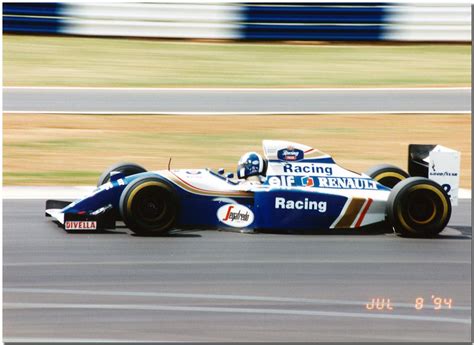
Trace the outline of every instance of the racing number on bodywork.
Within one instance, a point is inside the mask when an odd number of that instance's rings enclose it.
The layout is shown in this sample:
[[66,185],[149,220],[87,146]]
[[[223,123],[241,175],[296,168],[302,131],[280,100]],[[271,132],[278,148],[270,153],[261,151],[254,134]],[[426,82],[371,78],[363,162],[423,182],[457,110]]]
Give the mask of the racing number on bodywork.
[[442,187],[446,192],[450,199],[451,199],[451,195],[449,193],[451,190],[451,185],[447,184],[443,184]]

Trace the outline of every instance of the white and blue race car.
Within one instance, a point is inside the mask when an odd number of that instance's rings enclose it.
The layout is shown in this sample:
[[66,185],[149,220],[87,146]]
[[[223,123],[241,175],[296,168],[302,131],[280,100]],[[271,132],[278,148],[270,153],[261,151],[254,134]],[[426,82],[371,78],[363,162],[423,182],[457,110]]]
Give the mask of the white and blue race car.
[[[174,229],[233,229],[263,231],[350,229],[361,230],[375,224],[386,223],[398,233],[406,236],[425,237],[435,236],[445,228],[450,218],[452,200],[456,201],[459,176],[459,166],[448,168],[452,171],[435,174],[444,163],[433,161],[431,153],[441,151],[437,145],[409,145],[409,173],[391,165],[379,165],[362,174],[349,171],[337,165],[331,156],[313,148],[300,144],[286,141],[264,140],[263,145],[265,170],[260,183],[250,183],[232,178],[233,174],[224,175],[223,169],[216,172],[209,169],[190,169],[147,171],[141,166],[130,163],[116,164],[105,171],[99,179],[98,187],[89,195],[74,202],[51,200],[46,201],[46,215],[50,217],[61,227],[71,232],[114,229],[117,222],[123,221],[127,227],[137,234],[148,235],[162,234]],[[449,155],[460,153],[450,150]]]

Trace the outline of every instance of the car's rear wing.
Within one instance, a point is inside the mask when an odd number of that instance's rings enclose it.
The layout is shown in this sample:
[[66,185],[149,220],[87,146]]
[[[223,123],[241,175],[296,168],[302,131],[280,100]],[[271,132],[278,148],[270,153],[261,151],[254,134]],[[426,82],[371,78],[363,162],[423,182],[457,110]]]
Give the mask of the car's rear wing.
[[458,197],[460,172],[460,152],[454,150],[440,145],[414,144],[410,144],[408,155],[408,173],[412,176],[417,176],[426,177],[440,184],[450,197],[452,205],[457,206]]

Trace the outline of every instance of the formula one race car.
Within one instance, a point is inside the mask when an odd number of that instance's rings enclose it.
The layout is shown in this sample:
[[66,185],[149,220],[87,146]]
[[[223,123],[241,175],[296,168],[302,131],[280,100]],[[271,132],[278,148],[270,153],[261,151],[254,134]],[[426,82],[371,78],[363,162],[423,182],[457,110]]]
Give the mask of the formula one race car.
[[99,179],[98,186],[90,195],[73,202],[50,200],[46,201],[46,215],[52,217],[59,226],[70,232],[114,229],[117,221],[123,221],[127,227],[136,233],[145,235],[165,233],[172,229],[198,229],[227,228],[263,231],[299,230],[360,229],[376,223],[386,222],[399,234],[418,237],[429,237],[437,235],[444,229],[450,219],[452,203],[456,204],[459,179],[459,153],[438,145],[409,145],[409,174],[401,169],[387,164],[377,166],[362,174],[346,170],[335,163],[331,156],[305,145],[284,141],[263,140],[263,148],[265,157],[261,183],[250,183],[233,178],[233,174],[225,175],[222,169],[217,172],[207,169],[164,170],[148,172],[139,165],[128,163],[117,164],[106,170]]

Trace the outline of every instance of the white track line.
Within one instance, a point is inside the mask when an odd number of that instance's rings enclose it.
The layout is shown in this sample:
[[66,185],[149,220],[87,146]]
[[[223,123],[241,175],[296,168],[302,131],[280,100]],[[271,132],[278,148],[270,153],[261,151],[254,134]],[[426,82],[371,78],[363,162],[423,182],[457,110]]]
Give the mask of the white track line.
[[472,110],[452,111],[408,111],[404,110],[394,111],[318,111],[260,111],[238,112],[233,111],[211,112],[195,112],[183,111],[179,112],[155,111],[73,111],[58,111],[18,110],[14,111],[4,110],[4,115],[13,114],[18,114],[41,115],[47,114],[60,115],[124,115],[170,115],[174,116],[178,115],[187,116],[222,116],[227,115],[231,116],[272,115],[373,115],[396,114],[405,115],[428,114],[453,114],[470,115]]
[[[187,260],[169,260],[157,262],[158,261],[83,261],[37,262],[27,262],[5,263],[2,265],[5,267],[27,267],[50,266],[134,266],[138,265],[142,266],[177,265],[244,265],[289,264],[311,264],[315,265],[326,264],[343,264],[347,265],[358,264],[373,264],[373,261],[367,260],[353,259],[349,262],[343,259],[320,259],[316,260],[306,259],[287,259],[279,261],[274,259],[268,260],[257,260],[253,259],[243,260],[221,260],[217,261],[205,260],[197,260],[195,259],[191,261]],[[400,258],[396,260],[382,258],[377,261],[378,265],[387,263],[396,264],[425,264],[429,265],[438,264],[456,264],[454,265],[472,264],[470,260],[448,260],[442,257],[438,260],[420,261],[423,259],[411,260]],[[372,240],[367,237],[366,241]],[[378,239],[373,239],[374,243]],[[265,241],[269,241],[268,237]]]
[[[4,186],[2,190],[2,198],[7,199],[77,199],[85,196],[91,193],[96,187],[94,186]],[[471,190],[469,189],[460,188],[458,196],[459,199],[471,199]]]
[[298,88],[255,88],[217,87],[144,87],[82,87],[72,86],[68,87],[54,86],[4,86],[3,89],[6,90],[12,89],[13,90],[26,90],[30,89],[35,90],[115,90],[158,91],[220,91],[224,92],[231,91],[260,91],[264,92],[269,91],[299,92],[304,91],[377,91],[431,91],[438,90],[442,91],[459,90],[471,90],[471,87],[386,87],[365,87],[357,88],[353,87],[329,88],[306,87]]
[[[99,338],[56,338],[24,337],[3,337],[3,342],[6,343],[14,342],[23,343],[32,343],[30,344],[39,343],[48,343],[46,344],[55,343],[75,343],[79,342],[92,343],[144,343],[150,342],[149,343],[161,342],[159,341],[154,341],[132,340],[115,339]],[[167,343],[176,341],[162,341]]]
[[94,186],[65,186],[63,187],[47,186],[30,187],[24,186],[4,186],[2,190],[2,198],[5,199],[76,199],[81,198],[91,193],[96,187]]
[[[368,301],[355,301],[337,300],[319,299],[297,298],[261,296],[237,295],[196,294],[184,293],[167,293],[145,292],[124,291],[96,290],[53,289],[31,288],[4,288],[3,292],[20,293],[53,294],[91,295],[96,296],[116,296],[139,297],[159,297],[178,298],[201,299],[233,300],[246,301],[277,302],[320,304],[356,306],[364,306]],[[393,307],[408,308],[413,308],[414,304],[404,303],[392,303]],[[471,310],[471,306],[453,306],[450,310]],[[429,309],[434,309],[435,306],[425,305]]]
[[114,310],[131,310],[154,311],[191,312],[232,313],[255,314],[291,315],[304,316],[310,316],[359,318],[396,320],[415,321],[441,322],[467,324],[471,325],[471,319],[444,317],[422,316],[417,316],[397,314],[386,314],[351,312],[319,311],[311,310],[252,308],[216,307],[200,307],[184,306],[127,304],[104,304],[48,303],[3,303],[4,309],[91,309]]

